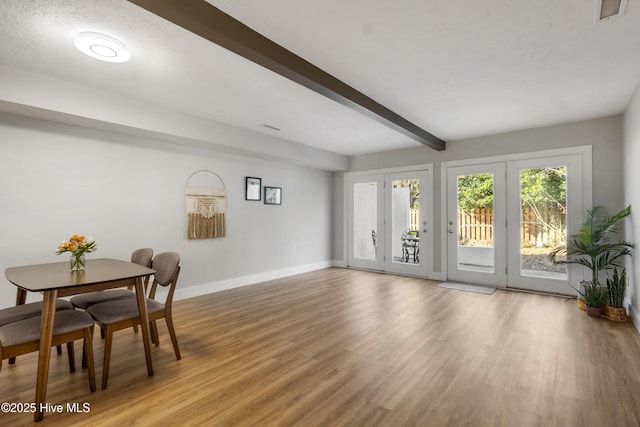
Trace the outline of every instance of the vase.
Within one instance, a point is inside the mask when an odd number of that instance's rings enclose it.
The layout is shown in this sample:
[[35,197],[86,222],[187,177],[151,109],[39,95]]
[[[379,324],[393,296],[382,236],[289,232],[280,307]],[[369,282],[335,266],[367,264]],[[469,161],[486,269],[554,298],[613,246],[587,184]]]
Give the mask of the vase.
[[85,258],[84,254],[76,254],[72,253],[70,259],[70,270],[73,271],[83,271],[85,268]]

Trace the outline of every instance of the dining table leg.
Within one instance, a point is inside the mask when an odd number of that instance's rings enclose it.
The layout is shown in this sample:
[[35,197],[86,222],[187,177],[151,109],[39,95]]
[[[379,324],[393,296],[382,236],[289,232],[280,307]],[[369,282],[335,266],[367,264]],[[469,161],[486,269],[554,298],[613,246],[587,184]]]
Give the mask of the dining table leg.
[[23,289],[19,288],[17,288],[16,301],[16,306],[20,305],[24,305],[26,303],[27,291]]
[[148,373],[149,377],[154,375],[151,353],[150,330],[145,293],[142,278],[139,277],[135,279],[135,289],[138,309],[141,325],[142,334],[146,360]]
[[43,409],[45,405],[46,391],[47,386],[52,339],[56,308],[56,300],[58,291],[56,289],[44,291],[41,321],[40,339],[38,359],[36,388],[34,421],[38,422],[42,420],[44,416]]

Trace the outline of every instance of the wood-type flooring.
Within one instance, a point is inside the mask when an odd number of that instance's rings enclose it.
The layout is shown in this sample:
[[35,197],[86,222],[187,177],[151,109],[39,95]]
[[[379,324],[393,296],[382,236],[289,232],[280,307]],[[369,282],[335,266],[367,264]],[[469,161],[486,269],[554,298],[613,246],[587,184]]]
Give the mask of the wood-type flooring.
[[[634,426],[640,425],[640,335],[629,321],[623,324],[588,317],[576,308],[576,300],[519,292],[499,290],[490,296],[439,288],[435,281],[353,270],[332,268],[175,302],[174,319],[183,359],[176,362],[164,322],[159,322],[160,346],[153,346],[155,375],[148,378],[140,335],[128,330],[115,333],[108,390],[89,391],[85,371],[80,370],[80,344],[76,342],[77,372],[69,374],[66,355],[52,354],[47,403],[64,406],[62,413],[47,413],[40,425],[45,426],[338,426]],[[0,402],[29,403],[35,396],[36,354],[19,357],[15,366],[5,362],[0,373]],[[34,425],[32,413],[0,413],[0,426]],[[103,342],[96,332],[94,346],[98,384],[101,373]],[[69,412],[66,404],[74,404],[88,412]]]

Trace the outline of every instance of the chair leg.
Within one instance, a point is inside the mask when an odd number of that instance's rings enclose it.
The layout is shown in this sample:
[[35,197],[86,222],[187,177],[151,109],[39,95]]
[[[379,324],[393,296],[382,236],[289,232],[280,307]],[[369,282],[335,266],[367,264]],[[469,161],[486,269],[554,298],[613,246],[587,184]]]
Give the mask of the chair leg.
[[157,325],[156,321],[150,321],[149,323],[151,339],[152,343],[156,345],[156,346],[159,345],[159,337],[158,332]]
[[113,330],[113,325],[107,325],[101,329],[105,332],[104,353],[103,365],[102,380],[102,388],[103,390],[107,388],[108,379],[110,363],[110,356],[114,331]]
[[61,345],[57,345],[56,348],[58,356],[59,355],[63,354],[62,353],[62,347]]
[[165,319],[170,336],[176,357],[176,360],[180,360],[181,358],[180,352],[176,335],[171,315],[170,316],[170,312],[165,318]]
[[[82,364],[82,369],[87,369],[86,352],[85,346],[83,345]],[[93,342],[94,327],[93,326],[90,328],[90,332],[91,336],[90,335],[91,343],[91,347]]]
[[14,357],[10,358],[9,359],[9,364],[11,365],[15,364],[16,358]]
[[90,390],[91,392],[95,392],[96,388],[95,371],[95,367],[94,363],[92,341],[93,343],[93,326],[84,330],[83,351],[83,355],[84,363],[87,365]]
[[153,324],[153,328],[155,336],[156,344],[159,344],[159,335],[157,325],[157,323],[154,319]]
[[83,345],[82,357],[81,366],[83,370],[86,369],[87,369],[86,352],[85,346]]
[[67,350],[68,354],[69,364],[70,373],[74,373],[75,371],[75,361],[74,342],[72,341],[67,343]]

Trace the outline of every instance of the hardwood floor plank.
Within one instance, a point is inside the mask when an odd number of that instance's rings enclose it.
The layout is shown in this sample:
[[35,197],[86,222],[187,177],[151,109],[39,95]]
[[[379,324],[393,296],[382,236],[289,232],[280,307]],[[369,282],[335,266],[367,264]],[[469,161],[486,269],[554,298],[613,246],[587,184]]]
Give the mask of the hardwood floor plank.
[[[90,403],[90,413],[47,413],[41,425],[60,426],[160,425],[267,426],[497,426],[640,425],[640,336],[631,323],[622,324],[590,318],[576,308],[575,300],[500,290],[490,296],[438,288],[435,281],[361,271],[333,268],[175,302],[174,320],[183,358],[176,362],[165,324],[159,323],[160,345],[152,347],[155,375],[148,378],[140,335],[130,330],[115,333],[108,390],[88,393],[85,372],[69,374],[66,355],[52,355],[47,400],[50,404]],[[5,364],[0,372],[0,402],[31,402],[35,395],[36,354],[20,357],[15,365]],[[32,414],[1,413],[1,426],[32,426]],[[97,376],[101,374],[102,341],[97,333],[94,339]]]

